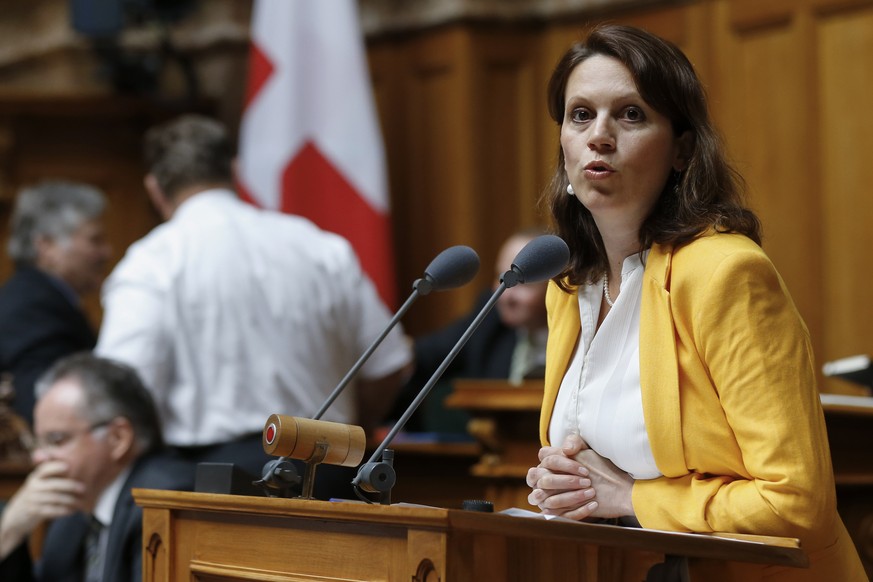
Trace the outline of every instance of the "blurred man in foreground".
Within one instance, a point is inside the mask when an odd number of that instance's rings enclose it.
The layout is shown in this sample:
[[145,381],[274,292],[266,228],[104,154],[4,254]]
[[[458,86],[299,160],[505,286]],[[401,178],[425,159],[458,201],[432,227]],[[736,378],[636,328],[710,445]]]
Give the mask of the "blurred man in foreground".
[[[142,512],[131,496],[131,488],[191,489],[194,468],[163,453],[160,425],[152,399],[133,369],[125,365],[83,353],[60,360],[38,381],[36,391],[34,469],[0,515],[0,579],[22,581],[139,581],[142,573]],[[42,546],[40,559],[33,565],[26,541],[31,534],[46,521],[51,521]]]

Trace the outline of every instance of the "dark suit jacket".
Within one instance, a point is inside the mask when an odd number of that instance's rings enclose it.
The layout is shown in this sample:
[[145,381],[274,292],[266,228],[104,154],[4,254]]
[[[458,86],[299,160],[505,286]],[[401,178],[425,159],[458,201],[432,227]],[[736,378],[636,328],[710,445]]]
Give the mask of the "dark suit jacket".
[[[130,489],[141,488],[179,490],[193,490],[194,469],[191,464],[165,454],[155,454],[143,457],[137,461],[127,479],[116,504],[109,532],[105,563],[104,582],[139,582],[142,577],[142,509],[135,504]],[[26,544],[22,544],[0,564],[0,580],[31,582],[81,582],[84,566],[84,546],[89,517],[82,512],[53,521],[47,530],[40,559],[36,564],[32,564]]]
[[83,311],[71,301],[48,275],[34,267],[20,266],[15,273],[0,289],[0,371],[12,373],[15,393],[14,410],[32,425],[34,401],[33,386],[37,378],[58,359],[75,352],[93,349],[96,342],[96,336]]
[[[503,324],[496,309],[492,309],[484,319],[444,374],[444,378],[508,378],[513,353],[517,340],[517,332]],[[436,332],[419,338],[415,340],[416,378],[421,388],[436,370],[490,298],[493,292],[487,291],[480,296],[469,313]]]

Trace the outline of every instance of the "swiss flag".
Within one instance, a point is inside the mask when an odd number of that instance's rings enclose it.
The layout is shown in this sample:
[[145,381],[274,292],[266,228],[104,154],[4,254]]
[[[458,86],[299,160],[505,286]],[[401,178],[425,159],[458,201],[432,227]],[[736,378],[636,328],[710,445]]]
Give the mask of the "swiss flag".
[[247,97],[240,130],[240,190],[244,198],[257,205],[305,216],[323,228],[342,235],[351,242],[366,273],[371,277],[387,307],[395,305],[395,290],[384,154],[355,0],[256,0],[253,9],[250,62]]

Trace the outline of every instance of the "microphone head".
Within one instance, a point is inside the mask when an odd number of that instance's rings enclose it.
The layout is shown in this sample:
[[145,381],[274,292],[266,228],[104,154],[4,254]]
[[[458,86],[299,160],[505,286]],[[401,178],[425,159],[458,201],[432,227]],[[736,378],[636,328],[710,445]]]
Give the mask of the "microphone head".
[[500,278],[508,288],[518,283],[532,283],[547,280],[561,273],[567,266],[570,255],[568,246],[562,239],[554,235],[542,235],[532,240],[519,251],[512,264],[511,269]]
[[458,245],[447,248],[434,258],[425,270],[423,280],[416,281],[416,287],[421,295],[425,295],[431,291],[439,291],[459,287],[471,281],[479,270],[480,260],[477,254],[472,248],[462,245]]

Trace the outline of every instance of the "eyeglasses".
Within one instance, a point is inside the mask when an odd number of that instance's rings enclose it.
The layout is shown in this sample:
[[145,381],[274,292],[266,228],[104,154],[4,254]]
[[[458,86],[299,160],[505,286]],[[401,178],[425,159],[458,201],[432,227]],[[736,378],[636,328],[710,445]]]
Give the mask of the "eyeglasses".
[[92,424],[86,428],[74,431],[54,431],[46,433],[42,435],[34,435],[32,449],[34,451],[38,449],[47,450],[57,450],[76,438],[108,426],[113,421],[107,420]]

